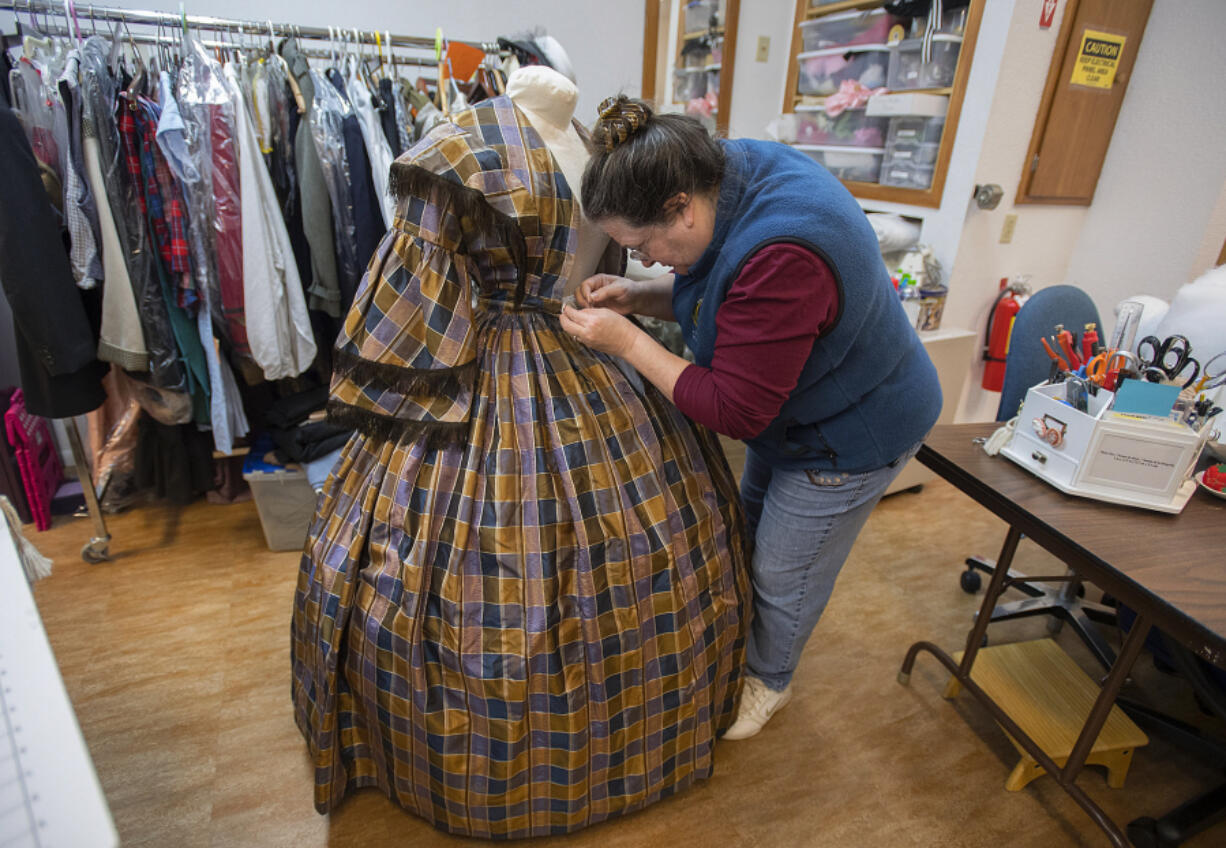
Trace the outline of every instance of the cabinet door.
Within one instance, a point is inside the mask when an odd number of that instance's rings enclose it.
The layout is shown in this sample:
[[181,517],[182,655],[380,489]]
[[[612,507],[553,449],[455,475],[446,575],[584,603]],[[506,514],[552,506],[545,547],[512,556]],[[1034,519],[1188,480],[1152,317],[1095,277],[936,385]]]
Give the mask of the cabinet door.
[[1149,15],[1153,0],[1069,0],[1033,133],[1018,192],[1017,203],[1090,205]]

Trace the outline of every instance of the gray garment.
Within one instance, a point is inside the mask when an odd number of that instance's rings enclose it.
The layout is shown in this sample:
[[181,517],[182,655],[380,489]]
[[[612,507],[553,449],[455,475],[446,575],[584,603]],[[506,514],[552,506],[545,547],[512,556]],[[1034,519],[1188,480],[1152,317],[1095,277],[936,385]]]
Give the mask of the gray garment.
[[68,149],[65,159],[64,188],[65,218],[71,240],[70,259],[75,280],[82,289],[94,288],[104,276],[98,245],[101,240],[96,208],[91,190],[85,178],[85,167],[82,140],[82,104],[78,88],[79,54],[74,50],[68,54],[64,71],[57,84],[68,122]]
[[315,89],[307,59],[300,51],[295,40],[289,38],[281,46],[280,51],[297,82],[303,98],[306,111],[299,125],[294,142],[296,167],[301,196],[303,229],[310,249],[312,278],[307,289],[309,308],[322,311],[334,318],[341,318],[341,297],[333,228],[332,207],[322,166],[313,138],[311,125],[315,112],[314,101]]

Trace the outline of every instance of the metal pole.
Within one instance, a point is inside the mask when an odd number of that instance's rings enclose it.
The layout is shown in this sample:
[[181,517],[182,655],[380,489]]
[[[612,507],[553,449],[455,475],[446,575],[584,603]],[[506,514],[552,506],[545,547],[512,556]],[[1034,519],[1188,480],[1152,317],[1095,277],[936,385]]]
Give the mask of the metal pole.
[[74,418],[62,419],[70,445],[78,478],[82,486],[87,508],[95,528],[95,534],[83,548],[81,554],[87,562],[99,562],[109,559],[109,543],[111,538],[100,508],[83,445]]

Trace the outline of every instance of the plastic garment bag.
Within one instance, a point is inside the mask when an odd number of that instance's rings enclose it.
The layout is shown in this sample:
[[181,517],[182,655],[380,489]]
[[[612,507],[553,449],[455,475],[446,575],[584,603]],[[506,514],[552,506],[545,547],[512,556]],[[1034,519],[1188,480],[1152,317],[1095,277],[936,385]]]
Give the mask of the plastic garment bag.
[[202,183],[189,192],[190,216],[194,232],[210,232],[212,274],[209,279],[215,330],[220,330],[236,352],[247,356],[250,352],[244,318],[243,292],[242,227],[238,142],[235,129],[236,103],[225,81],[221,67],[200,43],[190,38],[185,42],[185,53],[179,76],[178,106],[187,128],[189,159],[202,176]]
[[[137,193],[141,188],[127,174],[122,140],[118,125],[119,109],[128,110],[127,102],[120,104],[118,84],[109,67],[111,44],[100,36],[91,36],[81,49],[80,62],[84,130],[87,136],[96,133],[103,191],[112,213],[112,219],[124,253],[124,261],[148,357],[149,380],[160,388],[186,392],[187,377],[176,346],[167,308],[152,262],[154,250]],[[119,363],[132,351],[111,350],[106,358]],[[115,284],[109,277],[104,282],[104,307],[108,297],[107,288]],[[104,238],[103,265],[109,264]],[[96,201],[100,207],[105,202],[95,190]],[[125,332],[114,338],[129,338]]]
[[347,63],[346,89],[353,109],[358,118],[363,139],[367,149],[374,187],[378,195],[379,207],[383,214],[383,226],[390,229],[395,213],[395,205],[389,189],[390,170],[393,159],[391,149],[380,125],[371,94],[365,83],[359,78],[356,57],[350,56]]
[[311,123],[311,131],[321,161],[332,207],[339,274],[344,279],[355,280],[361,277],[362,269],[356,250],[357,238],[356,225],[349,187],[351,174],[346,152],[343,122],[351,112],[349,105],[320,71],[312,68],[310,72],[315,88],[314,114]]

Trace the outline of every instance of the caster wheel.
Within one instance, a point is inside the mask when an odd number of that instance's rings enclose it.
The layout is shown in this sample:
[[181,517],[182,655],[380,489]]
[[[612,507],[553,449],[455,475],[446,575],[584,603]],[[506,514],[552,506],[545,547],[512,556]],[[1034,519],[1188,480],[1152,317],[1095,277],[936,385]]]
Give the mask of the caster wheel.
[[1156,820],[1150,817],[1141,817],[1127,824],[1126,832],[1129,840],[1137,848],[1159,848],[1167,844],[1161,837],[1158,831],[1158,824]]
[[982,582],[981,576],[975,571],[971,569],[967,569],[960,575],[960,585],[963,591],[969,594],[974,594],[981,588]]
[[985,633],[981,641],[980,648],[984,648],[988,647],[989,643],[989,636]]
[[83,546],[81,553],[82,559],[89,563],[97,563],[109,560],[109,545],[105,543],[99,544],[91,542]]

